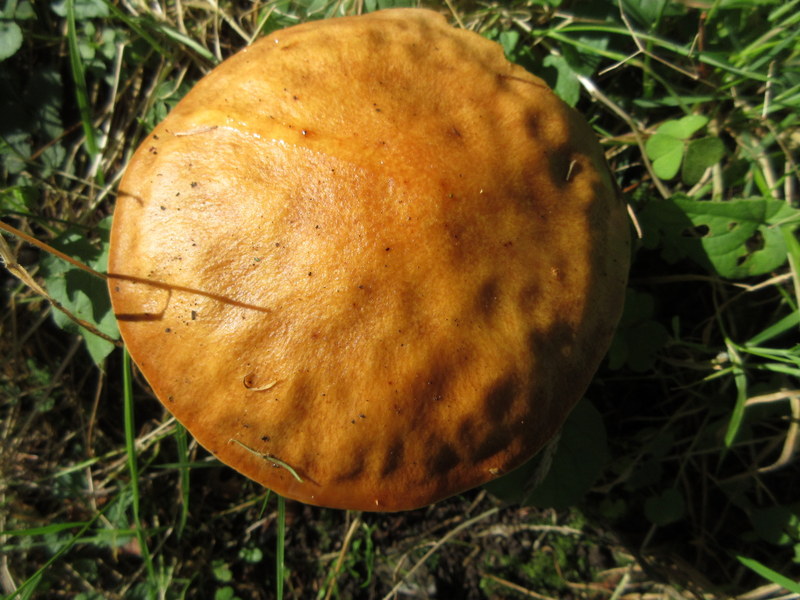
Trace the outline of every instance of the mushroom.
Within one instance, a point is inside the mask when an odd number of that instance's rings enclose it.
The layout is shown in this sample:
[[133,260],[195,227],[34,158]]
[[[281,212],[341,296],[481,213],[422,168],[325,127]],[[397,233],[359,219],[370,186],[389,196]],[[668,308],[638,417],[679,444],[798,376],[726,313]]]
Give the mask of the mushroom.
[[120,184],[109,255],[109,288],[124,342],[155,394],[200,443],[223,462],[286,497],[326,507],[386,511],[417,508],[492,480],[528,460],[555,434],[588,385],[605,352],[620,315],[627,276],[630,240],[625,208],[591,128],[538,78],[506,60],[500,46],[474,33],[450,27],[439,13],[418,9],[395,9],[299,25],[272,33],[228,59],[203,78],[139,146]]

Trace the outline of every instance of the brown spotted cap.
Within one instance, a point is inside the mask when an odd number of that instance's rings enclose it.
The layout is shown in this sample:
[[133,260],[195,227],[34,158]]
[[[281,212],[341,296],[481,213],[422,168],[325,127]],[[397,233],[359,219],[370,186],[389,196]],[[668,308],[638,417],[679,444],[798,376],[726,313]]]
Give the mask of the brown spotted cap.
[[112,235],[109,270],[111,296],[125,344],[157,396],[202,445],[228,465],[286,497],[328,507],[390,511],[420,507],[498,477],[530,458],[552,437],[585,390],[607,348],[621,310],[630,248],[626,211],[590,127],[538,78],[506,60],[500,47],[474,33],[450,27],[442,16],[426,10],[401,9],[304,24],[275,32],[228,59],[199,82],[137,150],[120,185]]

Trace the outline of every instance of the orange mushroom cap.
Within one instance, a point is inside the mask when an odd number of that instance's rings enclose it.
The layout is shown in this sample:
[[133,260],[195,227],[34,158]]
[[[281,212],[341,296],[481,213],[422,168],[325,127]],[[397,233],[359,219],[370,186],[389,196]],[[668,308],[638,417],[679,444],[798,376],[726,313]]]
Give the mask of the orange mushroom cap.
[[124,342],[158,398],[210,452],[242,473],[285,496],[316,505],[363,510],[402,510],[423,506],[505,474],[532,456],[554,435],[585,390],[607,348],[620,315],[626,283],[630,240],[625,208],[591,128],[538,78],[507,61],[498,45],[470,32],[449,27],[441,15],[421,9],[397,9],[300,25],[271,34],[222,63],[198,83],[138,148],[120,185],[112,233],[109,267],[110,292]]

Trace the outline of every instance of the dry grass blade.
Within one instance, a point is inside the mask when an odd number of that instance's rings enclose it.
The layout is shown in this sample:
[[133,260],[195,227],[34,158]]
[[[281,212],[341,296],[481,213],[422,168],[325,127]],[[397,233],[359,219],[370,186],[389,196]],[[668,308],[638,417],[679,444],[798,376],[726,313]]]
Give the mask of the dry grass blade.
[[359,514],[351,523],[345,535],[342,546],[333,569],[329,575],[330,580],[327,591],[325,595],[325,600],[329,600],[335,591],[337,583],[337,578],[341,569],[342,565],[349,550],[351,542],[355,533],[362,523],[361,518]]
[[[0,222],[0,229],[1,229],[45,251],[98,278],[103,280],[107,279],[107,276],[76,260],[60,251],[45,243],[3,222]],[[20,268],[8,246],[4,241],[3,252],[1,258],[8,269]]]
[[434,544],[420,559],[414,566],[409,569],[394,586],[389,593],[384,596],[382,600],[390,600],[395,597],[405,581],[411,577],[426,561],[446,543],[462,531],[483,520],[497,513],[499,509],[495,507],[484,512],[462,523],[451,530],[437,540]]
[[[122,342],[100,331],[92,324],[74,315],[59,302],[50,296],[48,292],[30,275],[26,269],[17,262],[10,247],[2,236],[0,236],[0,259],[9,272],[36,293],[47,300],[54,307],[75,323],[95,335],[113,344],[118,347],[122,347]],[[45,249],[79,267],[105,280],[105,276],[101,274],[41,242],[36,241],[36,245]],[[0,228],[24,236],[23,240],[30,237],[2,223]]]
[[481,576],[486,578],[525,597],[540,600],[558,600],[550,596],[540,594],[505,579],[499,577],[490,573],[481,572]]

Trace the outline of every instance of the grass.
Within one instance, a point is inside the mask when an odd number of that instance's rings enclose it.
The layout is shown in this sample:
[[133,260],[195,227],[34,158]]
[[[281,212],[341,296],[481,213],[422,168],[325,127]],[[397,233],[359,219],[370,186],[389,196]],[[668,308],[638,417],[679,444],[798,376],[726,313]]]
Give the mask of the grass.
[[[621,0],[476,2],[426,2],[458,23],[499,42],[511,59],[546,78],[560,96],[583,112],[601,138],[639,230],[626,311],[611,350],[587,396],[594,409],[582,413],[593,435],[569,443],[581,463],[600,456],[600,469],[572,490],[533,494],[534,505],[507,504],[509,490],[477,490],[421,510],[396,515],[354,514],[270,500],[269,493],[213,461],[154,400],[115,342],[118,337],[102,282],[13,235],[4,235],[0,353],[0,589],[7,598],[496,598],[785,598],[800,597],[800,493],[797,455],[800,414],[798,167],[800,101],[800,1],[755,0],[684,2]],[[0,24],[0,216],[3,222],[102,272],[116,185],[136,144],[213,64],[271,30],[305,21],[405,3],[382,0],[311,0],[130,3],[111,0],[64,0],[50,4],[14,0],[5,3]],[[52,308],[44,294],[78,318],[76,323]]]

